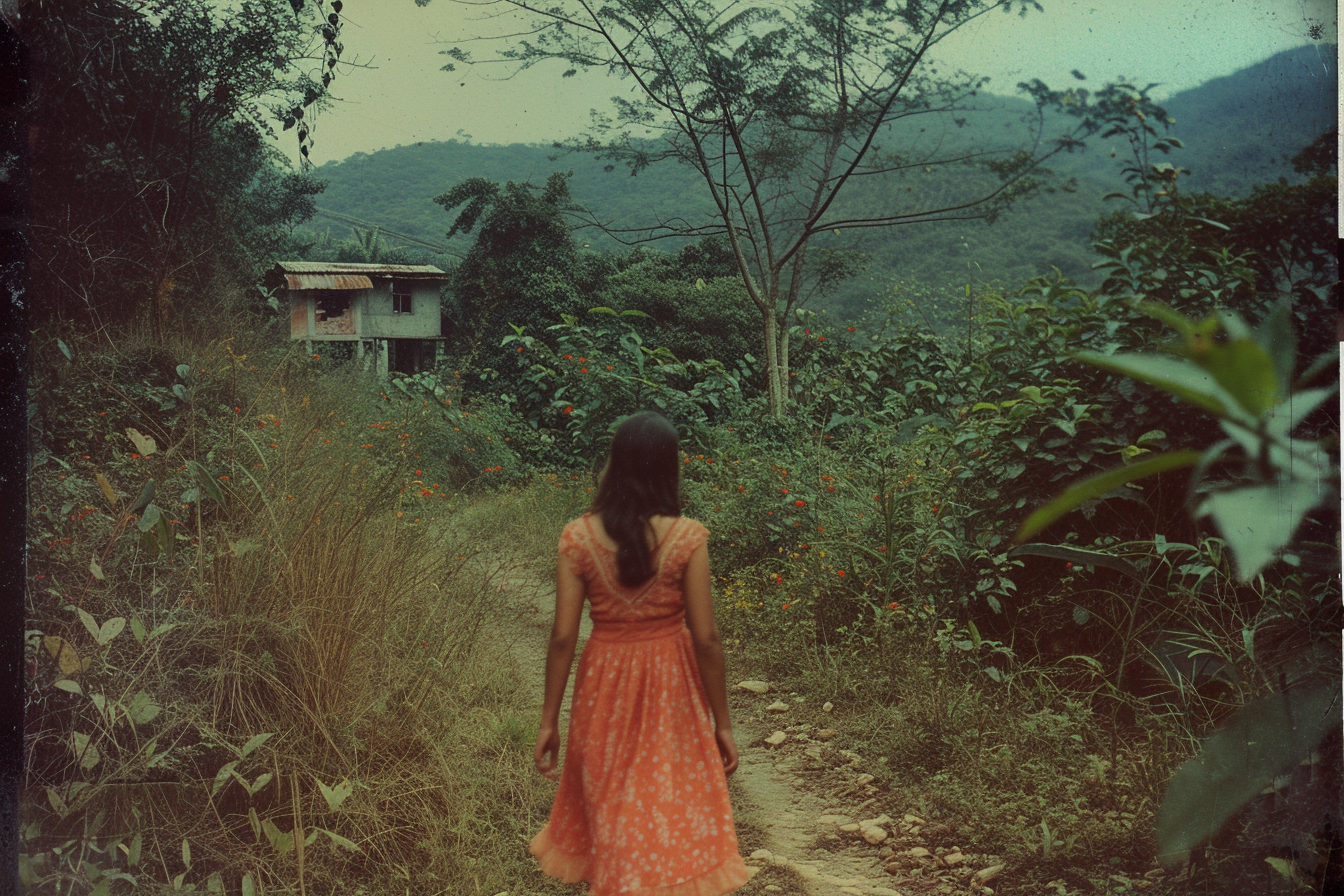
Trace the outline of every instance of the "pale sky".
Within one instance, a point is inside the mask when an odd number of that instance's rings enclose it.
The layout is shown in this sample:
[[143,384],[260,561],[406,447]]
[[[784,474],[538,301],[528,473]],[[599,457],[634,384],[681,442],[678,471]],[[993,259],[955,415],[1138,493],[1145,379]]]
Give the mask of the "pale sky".
[[[561,80],[559,68],[540,67],[507,81],[481,67],[442,72],[444,46],[501,27],[482,18],[480,10],[443,0],[418,8],[412,0],[344,0],[346,56],[374,67],[344,73],[332,87],[340,102],[316,118],[312,159],[315,164],[419,141],[471,138],[472,143],[544,143],[583,132],[592,108],[608,109],[610,96],[628,90],[630,84],[596,72]],[[1012,96],[1016,83],[1037,76],[1055,88],[1077,84],[1069,72],[1080,69],[1094,88],[1122,75],[1141,83],[1162,82],[1153,95],[1158,99],[1252,64],[1281,51],[1312,42],[1307,29],[1315,23],[1324,27],[1323,43],[1339,39],[1335,0],[1041,0],[1045,13],[1031,13],[1024,19],[994,11],[942,43],[932,58],[944,65],[991,77],[989,91]],[[292,156],[291,135],[285,134],[280,146]],[[1322,66],[1321,76],[1335,82],[1336,72]]]

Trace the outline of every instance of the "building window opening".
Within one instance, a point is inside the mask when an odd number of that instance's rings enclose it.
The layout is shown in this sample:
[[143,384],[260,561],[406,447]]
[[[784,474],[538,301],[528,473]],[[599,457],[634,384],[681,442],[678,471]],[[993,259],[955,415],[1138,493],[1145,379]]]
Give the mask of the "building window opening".
[[320,322],[340,318],[348,314],[350,309],[350,299],[348,295],[336,292],[319,294],[315,304],[315,319]]
[[393,281],[392,290],[392,309],[394,314],[412,314],[412,295],[409,283]]

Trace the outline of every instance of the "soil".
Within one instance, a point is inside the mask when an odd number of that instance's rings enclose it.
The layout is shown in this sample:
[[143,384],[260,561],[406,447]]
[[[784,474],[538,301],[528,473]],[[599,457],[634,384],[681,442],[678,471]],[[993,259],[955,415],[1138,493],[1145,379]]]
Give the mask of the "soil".
[[[915,896],[938,893],[991,892],[972,882],[971,874],[988,863],[985,857],[947,864],[940,856],[949,852],[945,847],[923,858],[909,856],[911,847],[922,845],[921,825],[911,825],[903,815],[883,824],[890,835],[884,843],[873,845],[840,825],[881,816],[877,788],[863,778],[860,758],[827,746],[811,725],[787,723],[788,712],[769,714],[764,708],[781,697],[777,694],[756,695],[733,689],[730,696],[741,761],[729,783],[742,854],[757,873],[739,892],[743,896],[778,894],[785,896]],[[543,690],[545,646],[553,607],[553,585],[542,571],[511,562],[503,550],[482,556],[481,561],[493,568],[492,579],[502,602],[489,638],[517,662],[528,693],[534,695],[538,713]],[[788,730],[788,740],[776,747],[764,742],[775,730]],[[585,615],[580,635],[580,649],[591,628]],[[568,693],[562,718],[568,715]]]

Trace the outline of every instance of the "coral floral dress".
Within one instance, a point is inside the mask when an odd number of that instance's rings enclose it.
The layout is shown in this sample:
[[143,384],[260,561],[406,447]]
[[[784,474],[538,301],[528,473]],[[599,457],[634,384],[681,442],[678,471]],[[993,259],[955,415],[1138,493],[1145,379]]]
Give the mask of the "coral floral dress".
[[587,515],[566,525],[558,546],[584,582],[593,629],[579,663],[571,705],[571,719],[561,777],[549,822],[529,844],[545,873],[571,883],[587,881],[589,896],[720,896],[744,885],[751,873],[739,855],[723,767],[685,616],[681,579],[690,556],[708,537],[704,525],[681,516],[672,523],[652,557],[656,573],[649,582],[630,590],[619,583],[614,552],[598,539],[599,522]]

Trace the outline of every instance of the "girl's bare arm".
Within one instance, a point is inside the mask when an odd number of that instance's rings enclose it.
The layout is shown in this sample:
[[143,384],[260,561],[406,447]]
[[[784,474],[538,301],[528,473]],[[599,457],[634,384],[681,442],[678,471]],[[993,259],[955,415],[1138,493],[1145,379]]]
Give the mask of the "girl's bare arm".
[[701,544],[691,556],[684,574],[683,589],[688,624],[694,643],[697,663],[714,719],[716,735],[728,775],[736,769],[737,753],[728,710],[725,667],[721,641],[714,618],[707,547]]
[[539,772],[548,776],[553,775],[558,761],[559,745],[559,715],[572,664],[585,595],[583,582],[576,573],[567,557],[561,555],[558,559],[555,616],[547,651],[544,694],[541,723],[534,752],[534,762]]

